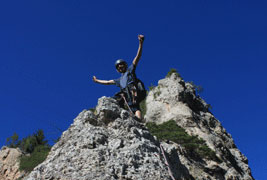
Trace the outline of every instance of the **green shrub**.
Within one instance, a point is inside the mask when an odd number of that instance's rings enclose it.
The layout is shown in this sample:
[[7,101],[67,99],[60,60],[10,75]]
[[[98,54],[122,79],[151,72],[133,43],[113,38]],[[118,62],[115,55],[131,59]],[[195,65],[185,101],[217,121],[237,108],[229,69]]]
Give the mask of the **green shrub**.
[[166,78],[170,77],[174,72],[178,77],[181,77],[179,73],[178,73],[176,69],[172,68],[171,68],[169,72],[167,73]]
[[44,135],[43,130],[40,129],[35,133],[26,137],[21,140],[17,140],[19,139],[19,136],[15,133],[14,132],[13,136],[7,138],[6,143],[7,146],[13,148],[20,148],[23,152],[28,153],[32,153],[34,150],[36,146],[43,145],[45,145],[49,142],[45,140],[45,136]]
[[144,101],[141,101],[140,105],[140,109],[142,113],[142,117],[143,119],[145,115],[147,110],[146,103],[146,99],[142,100]]
[[205,158],[214,160],[219,161],[219,160],[216,156],[215,152],[210,149],[206,144],[204,140],[199,138],[196,136],[191,136],[188,134],[186,132],[182,127],[178,126],[174,120],[170,120],[159,125],[150,122],[146,124],[147,128],[148,128],[152,135],[156,136],[160,141],[165,140],[169,140],[179,144],[185,148],[187,152],[194,156],[201,157],[201,158],[205,157]]
[[7,138],[7,146],[14,148],[19,148],[25,153],[27,153],[27,155],[23,155],[20,159],[20,170],[23,170],[29,172],[33,170],[37,165],[43,162],[46,158],[51,148],[50,144],[49,146],[47,139],[46,141],[44,135],[43,130],[38,130],[37,132],[32,134],[21,140],[18,140],[18,136],[15,132],[13,136]]
[[10,138],[9,136],[6,140],[6,145],[11,148],[15,148],[18,147],[18,146],[20,142],[18,139],[19,139],[19,137],[15,131],[14,133]]
[[27,136],[28,137],[22,139],[19,145],[19,148],[23,151],[27,153],[32,153],[34,151],[35,147],[39,146],[40,145],[46,145],[48,143],[45,139],[45,137],[43,131],[44,130],[38,130],[37,132],[32,134],[33,135]]
[[29,156],[25,155],[20,158],[20,170],[23,170],[27,172],[31,172],[34,168],[45,160],[51,148],[50,146],[46,145],[40,145],[36,147],[35,148],[34,150]]

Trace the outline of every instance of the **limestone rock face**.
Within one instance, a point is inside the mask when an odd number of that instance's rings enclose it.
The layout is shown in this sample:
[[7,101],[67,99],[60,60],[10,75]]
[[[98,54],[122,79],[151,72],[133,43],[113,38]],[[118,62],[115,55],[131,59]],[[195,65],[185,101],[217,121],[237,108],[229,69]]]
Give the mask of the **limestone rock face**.
[[[53,146],[51,151],[47,158],[43,163],[36,167],[26,179],[31,180],[55,179],[62,180],[101,180],[124,179],[156,180],[163,179],[169,180],[170,176],[168,172],[168,168],[165,164],[160,153],[160,149],[159,144],[149,132],[144,125],[140,123],[125,110],[121,109],[115,100],[111,98],[101,97],[97,105],[95,112],[85,110],[79,114],[67,131],[63,133],[58,143]],[[180,162],[177,152],[174,148],[167,148],[166,153],[170,152],[176,159],[172,162],[173,176],[178,179],[187,179],[191,177],[185,167]]]
[[24,172],[20,172],[19,169],[19,158],[22,154],[22,152],[17,148],[18,149],[13,148],[9,148],[5,146],[1,148],[0,155],[0,180],[14,180],[20,178],[24,176]]
[[[222,126],[220,122],[210,113],[208,104],[202,99],[196,95],[194,88],[191,84],[185,82],[174,73],[170,77],[160,80],[157,87],[150,91],[146,101],[147,105],[147,112],[145,118],[147,122],[155,122],[159,124],[173,119],[177,124],[185,129],[188,134],[197,136],[205,140],[208,147],[216,152],[216,156],[218,160],[205,159],[205,157],[199,158],[192,157],[182,145],[171,142],[159,142],[155,137],[150,134],[145,125],[139,122],[127,111],[119,107],[115,100],[107,97],[103,97],[98,100],[98,104],[95,110],[85,110],[80,113],[68,129],[62,135],[60,139],[52,148],[46,160],[35,168],[25,179],[30,180],[111,180],[119,179],[124,180],[217,180],[253,180],[247,158],[238,150],[231,137]],[[169,165],[166,165],[165,157],[166,158]]]
[[207,145],[216,152],[216,155],[222,162],[217,162],[210,160],[204,159],[196,161],[186,154],[181,148],[177,148],[178,153],[182,164],[185,165],[194,179],[202,180],[211,179],[223,179],[230,180],[238,179],[249,180],[253,179],[250,169],[248,166],[248,160],[237,148],[230,134],[228,134],[219,121],[210,113],[208,104],[202,99],[196,95],[195,90],[192,84],[184,82],[175,72],[170,77],[163,79],[158,82],[158,86],[149,92],[146,102],[147,108],[146,116],[145,117],[147,122],[154,122],[158,124],[171,120],[175,120],[178,125],[185,129],[188,134],[197,136],[205,140]]

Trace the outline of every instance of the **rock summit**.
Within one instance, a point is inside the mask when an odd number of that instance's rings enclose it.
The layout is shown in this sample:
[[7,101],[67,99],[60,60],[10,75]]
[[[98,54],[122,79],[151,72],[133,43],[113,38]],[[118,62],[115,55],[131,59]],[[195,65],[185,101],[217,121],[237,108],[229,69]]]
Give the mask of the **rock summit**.
[[[191,156],[182,145],[171,141],[160,141],[150,133],[145,124],[141,123],[126,110],[121,108],[114,99],[107,97],[103,97],[98,100],[98,104],[95,109],[82,111],[66,131],[62,135],[60,139],[52,148],[46,160],[35,168],[25,179],[30,180],[114,180],[174,180],[245,180],[253,180],[247,159],[237,148],[230,134],[223,128],[221,124],[212,114],[209,110],[209,105],[197,95],[192,84],[184,82],[177,73],[173,73],[169,76],[159,81],[158,85],[150,91],[146,100],[146,113],[145,118],[146,122],[152,122],[159,124],[166,122],[170,120],[174,121],[190,135],[199,137],[204,140],[207,146],[215,153],[218,160],[208,159],[204,157],[199,159]],[[163,154],[167,157],[168,166],[166,163]]]

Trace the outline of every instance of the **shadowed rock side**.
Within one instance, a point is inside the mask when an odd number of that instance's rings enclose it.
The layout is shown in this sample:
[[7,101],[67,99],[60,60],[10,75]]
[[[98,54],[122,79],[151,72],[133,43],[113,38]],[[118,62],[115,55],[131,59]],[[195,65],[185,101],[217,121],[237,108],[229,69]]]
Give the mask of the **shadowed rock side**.
[[[140,123],[125,110],[120,108],[115,100],[111,98],[103,97],[99,99],[98,104],[95,110],[85,110],[79,114],[67,131],[63,133],[58,143],[54,145],[50,153],[45,161],[34,169],[25,179],[30,180],[112,180],[116,179],[125,180],[168,180],[172,179],[169,173],[163,157],[160,152],[160,144],[150,133],[144,125]],[[188,151],[182,144],[178,144],[171,141],[167,142],[160,142],[163,147],[173,175],[176,180],[253,180],[247,159],[236,147],[232,138],[225,130],[217,119],[210,113],[208,104],[202,99],[196,95],[192,85],[183,81],[175,72],[170,77],[160,80],[157,87],[150,91],[146,101],[147,106],[146,121],[159,124],[173,119],[180,127],[184,128],[189,135],[196,136],[203,139],[209,148],[213,150],[216,158],[210,159],[206,157],[196,157],[188,152]]]
[[[120,108],[114,99],[105,97],[100,98],[97,106],[95,112],[85,110],[79,114],[67,131],[63,133],[58,143],[55,144],[47,158],[43,163],[36,167],[26,179],[28,180],[47,179],[70,180],[101,180],[124,179],[132,180],[139,179],[155,180],[164,179],[169,180],[170,178],[167,167],[160,152],[159,144],[144,126],[144,125],[136,121],[127,111]],[[169,147],[166,151],[167,157],[175,157],[176,159],[171,161],[172,169],[176,179],[191,179],[187,168],[181,164],[175,147]]]
[[184,82],[175,72],[170,77],[160,80],[157,87],[150,91],[146,100],[147,110],[145,118],[147,122],[154,122],[158,124],[171,120],[173,120],[181,127],[185,129],[188,134],[197,136],[204,139],[209,148],[215,151],[218,158],[217,161],[205,159],[206,158],[199,159],[195,159],[186,152],[183,147],[177,148],[180,162],[188,168],[190,175],[199,180],[213,179],[232,180],[252,180],[251,170],[248,166],[248,160],[237,148],[230,134],[228,134],[219,121],[210,113],[208,104],[202,99],[196,95],[194,87],[189,83]]

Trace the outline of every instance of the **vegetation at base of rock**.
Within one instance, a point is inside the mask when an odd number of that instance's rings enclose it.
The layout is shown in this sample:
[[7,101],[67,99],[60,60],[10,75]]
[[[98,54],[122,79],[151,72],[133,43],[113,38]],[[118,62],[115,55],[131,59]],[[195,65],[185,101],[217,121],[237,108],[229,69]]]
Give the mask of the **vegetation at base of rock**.
[[18,148],[25,153],[32,153],[37,146],[42,145],[48,145],[48,142],[45,138],[43,130],[39,129],[41,130],[37,130],[37,132],[32,134],[21,140],[19,140],[19,137],[16,132],[15,134],[14,132],[13,136],[7,138],[6,143],[7,146],[11,148]]
[[146,103],[146,98],[142,101],[141,101],[139,105],[140,105],[140,109],[142,113],[142,117],[143,119],[145,115],[147,110]]
[[164,141],[162,140],[172,141],[179,144],[185,148],[188,153],[193,156],[198,157],[205,158],[217,161],[219,161],[219,160],[216,156],[215,152],[213,151],[206,145],[204,140],[199,138],[196,136],[192,136],[188,135],[184,129],[182,127],[178,126],[174,120],[171,120],[158,125],[157,124],[152,122],[148,122],[146,125],[152,135],[156,136],[159,140]]
[[179,73],[178,73],[176,69],[172,68],[171,68],[169,72],[167,73],[166,78],[170,77],[174,72],[178,77],[181,77]]
[[27,172],[31,172],[34,168],[45,160],[47,156],[50,151],[51,147],[47,145],[40,145],[36,147],[35,147],[34,151],[28,156],[29,155],[25,155],[20,158],[20,170],[23,170]]
[[47,156],[50,151],[51,147],[48,143],[48,142],[45,138],[43,130],[38,130],[37,132],[32,134],[21,140],[19,140],[19,136],[15,133],[11,137],[7,138],[6,145],[9,147],[14,148],[18,148],[26,155],[23,155],[20,159],[20,170],[25,170],[23,171],[29,172],[34,169],[37,165],[41,163],[45,160]]

